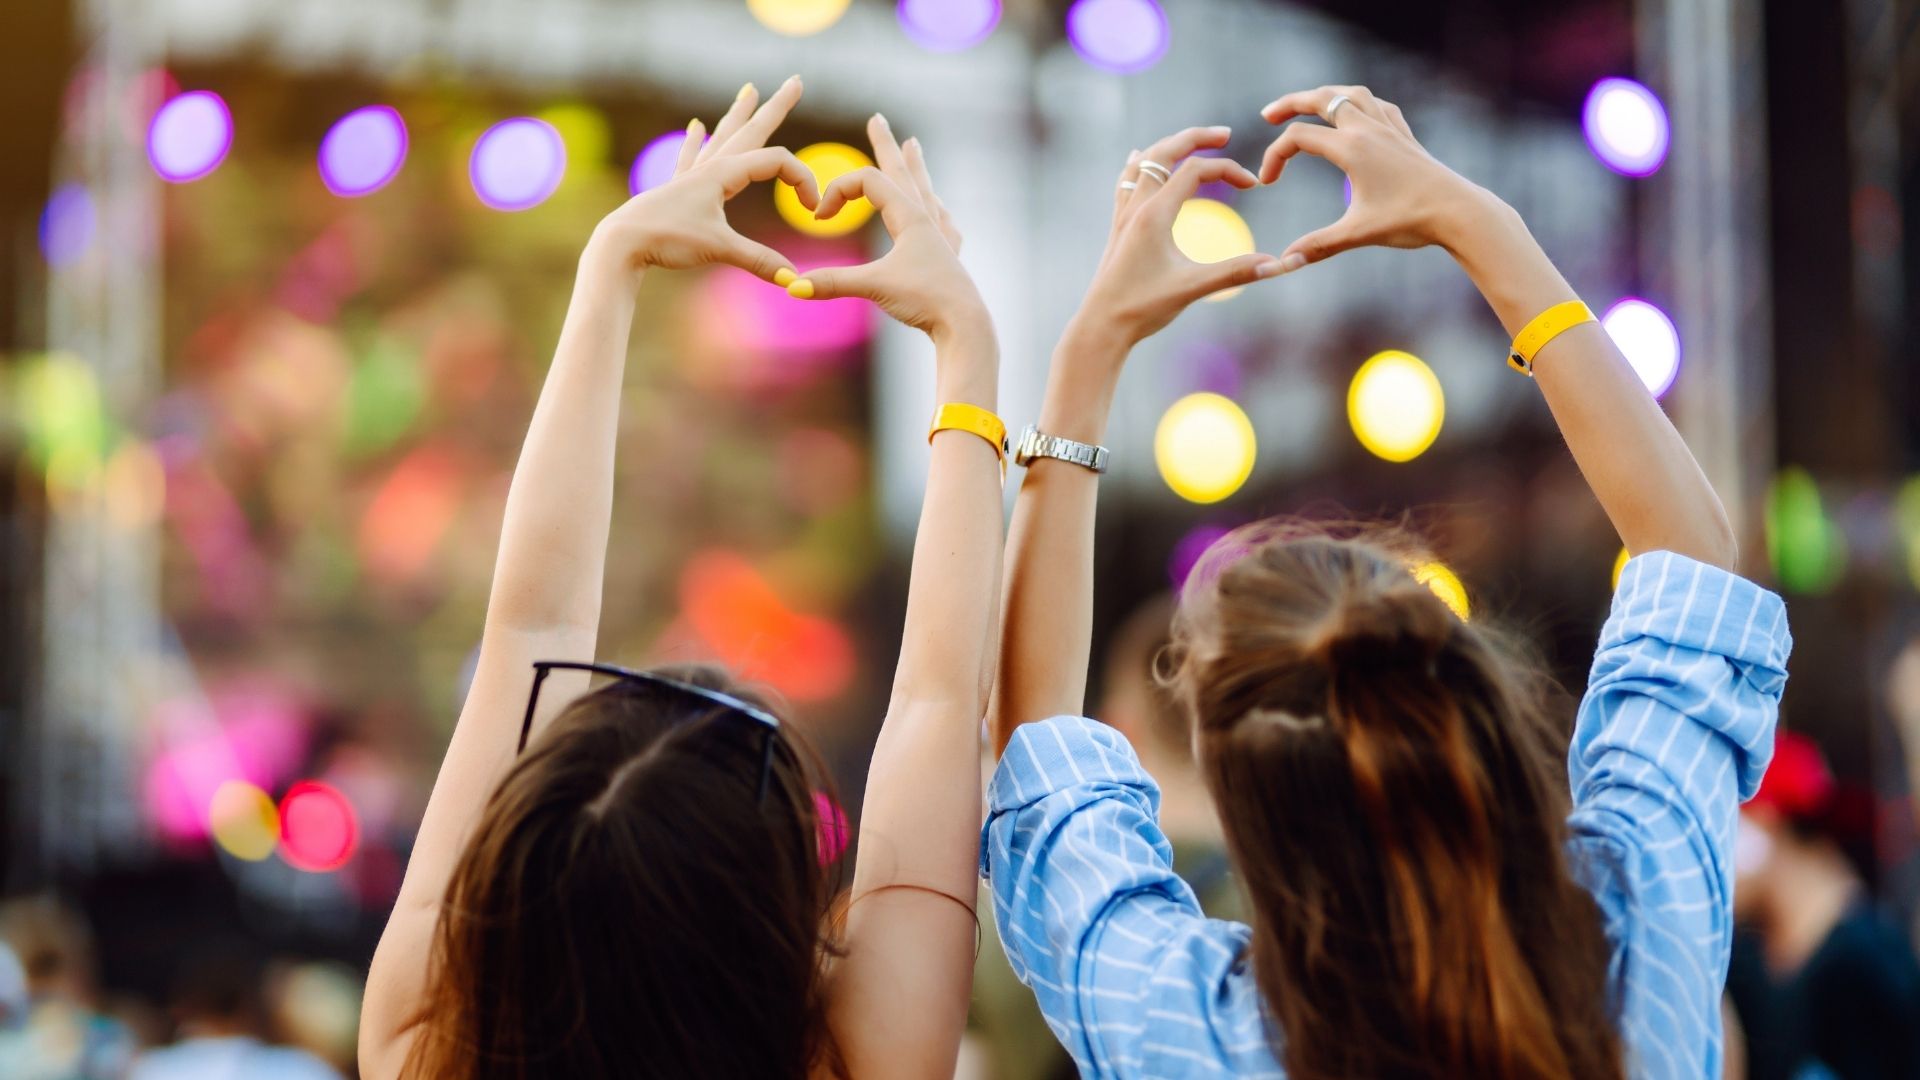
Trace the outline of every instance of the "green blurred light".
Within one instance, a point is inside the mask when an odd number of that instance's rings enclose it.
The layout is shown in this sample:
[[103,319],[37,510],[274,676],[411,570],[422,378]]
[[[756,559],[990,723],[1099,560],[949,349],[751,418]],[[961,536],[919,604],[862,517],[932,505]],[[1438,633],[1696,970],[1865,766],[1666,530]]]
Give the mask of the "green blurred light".
[[1846,540],[1836,523],[1826,516],[1817,484],[1803,467],[1783,468],[1769,489],[1766,506],[1766,533],[1768,552],[1774,575],[1785,591],[1804,594],[1821,594],[1830,591],[1844,575],[1848,556]]
[[1904,553],[1907,573],[1915,588],[1920,588],[1920,475],[1915,475],[1904,482],[1896,494],[1894,505],[1894,520],[1898,536]]
[[111,433],[92,370],[71,354],[51,354],[26,361],[21,370],[11,401],[32,462],[43,470],[57,460],[68,463],[69,470],[77,462],[102,460],[107,449]]
[[381,338],[359,358],[350,377],[346,398],[344,449],[352,457],[374,456],[392,447],[411,430],[420,417],[426,399],[426,387],[418,359],[394,341]]

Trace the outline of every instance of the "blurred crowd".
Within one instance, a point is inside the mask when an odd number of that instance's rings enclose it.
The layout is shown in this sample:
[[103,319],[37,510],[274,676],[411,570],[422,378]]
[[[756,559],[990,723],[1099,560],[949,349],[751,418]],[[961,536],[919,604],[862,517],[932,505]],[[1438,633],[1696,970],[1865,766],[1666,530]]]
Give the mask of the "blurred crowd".
[[294,961],[267,956],[243,936],[174,943],[179,959],[164,1003],[120,993],[98,982],[93,930],[80,912],[48,896],[16,898],[0,906],[0,1075],[14,1080],[320,1080],[353,1075],[361,975],[337,964]]

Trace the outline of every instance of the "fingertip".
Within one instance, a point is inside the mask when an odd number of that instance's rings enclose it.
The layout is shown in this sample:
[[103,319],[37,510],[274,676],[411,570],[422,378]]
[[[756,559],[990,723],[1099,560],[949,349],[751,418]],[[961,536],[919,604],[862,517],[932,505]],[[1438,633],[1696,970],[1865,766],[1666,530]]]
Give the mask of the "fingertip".
[[807,300],[814,298],[816,291],[814,283],[810,280],[805,278],[797,278],[786,285],[787,292],[793,298]]
[[798,275],[792,268],[782,267],[775,272],[773,279],[774,283],[783,288],[790,286],[798,279]]
[[736,95],[736,102],[745,100],[757,94],[757,89],[752,81],[748,81],[742,85]]
[[1282,259],[1271,256],[1266,256],[1257,262],[1255,268],[1256,278],[1262,280],[1276,277],[1286,272],[1285,264]]
[[1297,251],[1285,254],[1279,261],[1279,266],[1277,273],[1283,274],[1292,272],[1306,266],[1309,259],[1303,254]]

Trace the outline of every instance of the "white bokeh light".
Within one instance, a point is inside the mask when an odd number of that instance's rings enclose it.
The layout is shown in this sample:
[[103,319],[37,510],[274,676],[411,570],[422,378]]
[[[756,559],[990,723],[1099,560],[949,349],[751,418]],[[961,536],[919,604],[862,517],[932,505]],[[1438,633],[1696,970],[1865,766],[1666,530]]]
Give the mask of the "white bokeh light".
[[1601,320],[1604,328],[1633,367],[1643,383],[1656,398],[1664,397],[1677,377],[1683,350],[1676,326],[1661,309],[1645,300],[1630,297],[1621,300],[1608,310]]

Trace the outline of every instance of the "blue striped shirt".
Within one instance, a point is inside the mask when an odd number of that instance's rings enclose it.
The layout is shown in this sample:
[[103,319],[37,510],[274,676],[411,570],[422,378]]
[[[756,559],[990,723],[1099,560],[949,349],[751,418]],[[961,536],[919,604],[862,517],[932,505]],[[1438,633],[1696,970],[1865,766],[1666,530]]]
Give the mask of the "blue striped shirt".
[[[1791,642],[1781,599],[1746,580],[1672,553],[1649,553],[1628,563],[1601,638],[1568,755],[1574,807],[1569,823],[1573,872],[1599,903],[1611,952],[1610,984],[1634,1077],[1718,1077],[1723,1053],[1719,1006],[1731,942],[1732,846],[1738,801],[1753,794],[1768,762]],[[990,883],[1001,938],[1015,972],[1036,994],[1047,1021],[1085,1076],[1150,1077],[1219,1075],[1281,1077],[1266,1013],[1246,959],[1250,930],[1242,924],[1205,919],[1189,887],[1173,873],[1171,848],[1157,821],[1159,791],[1121,736],[1088,718],[1060,717],[1019,729],[990,782],[980,870]]]

